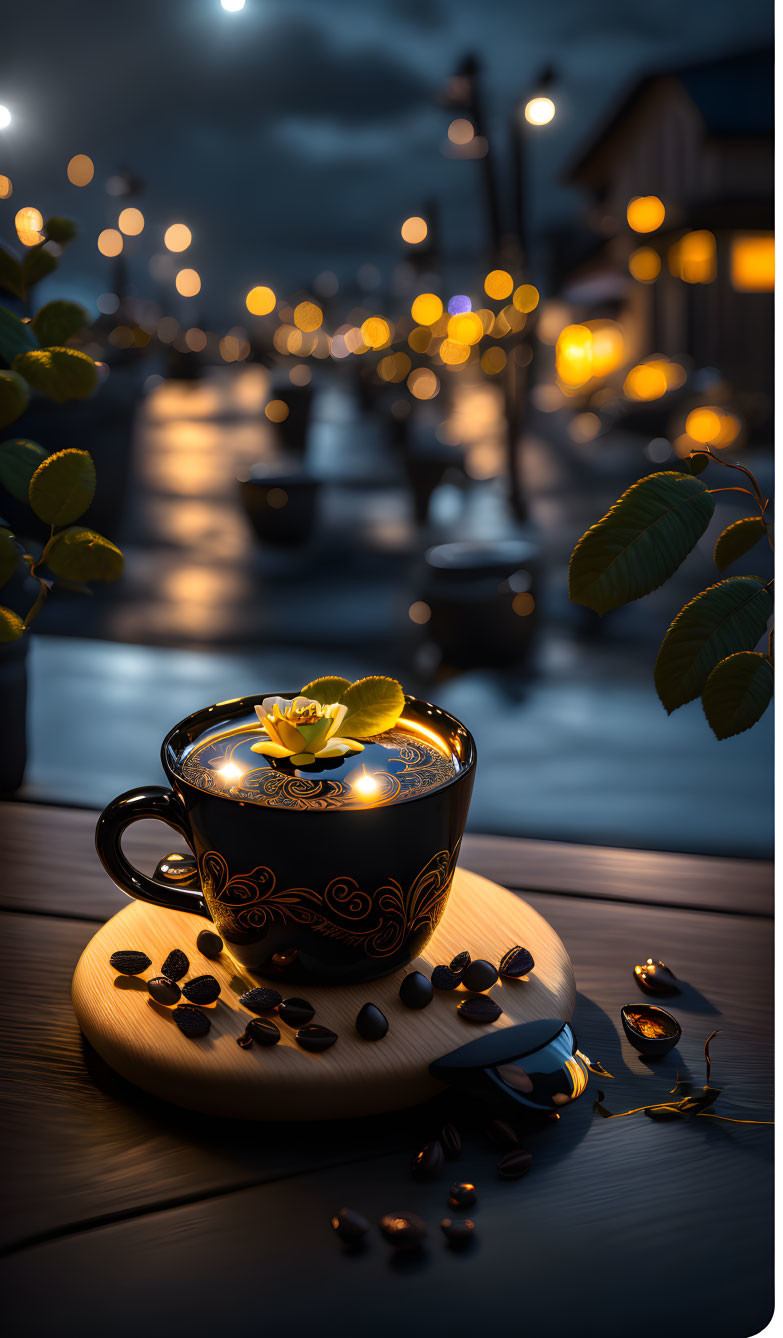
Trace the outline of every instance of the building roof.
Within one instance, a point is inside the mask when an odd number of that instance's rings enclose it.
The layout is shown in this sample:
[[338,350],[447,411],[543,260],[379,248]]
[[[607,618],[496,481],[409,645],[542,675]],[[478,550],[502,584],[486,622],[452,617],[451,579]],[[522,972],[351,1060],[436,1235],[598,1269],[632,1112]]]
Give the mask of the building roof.
[[715,137],[768,137],[772,135],[774,122],[774,55],[770,46],[718,58],[695,65],[658,71],[645,75],[634,83],[607,120],[586,144],[568,172],[569,180],[578,178],[593,156],[612,135],[652,84],[659,80],[678,79],[701,115],[708,133]]

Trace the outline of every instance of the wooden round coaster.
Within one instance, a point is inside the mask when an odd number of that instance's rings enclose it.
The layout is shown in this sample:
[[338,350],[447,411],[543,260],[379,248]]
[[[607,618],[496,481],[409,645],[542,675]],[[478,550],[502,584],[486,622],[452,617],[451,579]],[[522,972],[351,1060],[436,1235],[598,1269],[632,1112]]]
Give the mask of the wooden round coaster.
[[[428,1072],[429,1063],[491,1029],[464,1021],[456,1010],[466,991],[437,992],[425,1010],[411,1011],[399,1001],[399,985],[407,971],[418,970],[429,976],[434,965],[450,962],[462,949],[496,963],[510,946],[520,944],[532,951],[536,968],[525,981],[501,981],[489,992],[504,1011],[492,1029],[538,1019],[570,1019],[575,1003],[575,976],[565,947],[550,925],[518,896],[479,876],[458,868],[444,917],[424,954],[407,967],[373,983],[344,987],[273,984],[286,996],[306,997],[315,1007],[314,1021],[335,1031],[340,1039],[328,1051],[316,1055],[298,1047],[293,1030],[280,1021],[281,1040],[275,1047],[242,1049],[235,1043],[252,1016],[239,1002],[240,994],[262,982],[246,974],[225,951],[216,961],[204,958],[196,948],[196,937],[207,922],[198,917],[133,901],[103,925],[84,950],[75,970],[72,992],[75,1011],[84,1034],[104,1060],[121,1075],[148,1092],[179,1105],[213,1115],[254,1119],[302,1121],[367,1115],[413,1105],[435,1094],[441,1086]],[[150,1001],[145,980],[159,973],[164,960],[173,947],[182,948],[191,962],[187,978],[213,974],[222,985],[219,1001],[207,1009],[212,1025],[206,1037],[192,1041],[180,1033],[169,1011]],[[355,1017],[365,1002],[375,1003],[388,1018],[389,1031],[381,1041],[364,1042],[355,1031]],[[153,961],[143,978],[118,976],[108,960],[116,950],[143,950]]]

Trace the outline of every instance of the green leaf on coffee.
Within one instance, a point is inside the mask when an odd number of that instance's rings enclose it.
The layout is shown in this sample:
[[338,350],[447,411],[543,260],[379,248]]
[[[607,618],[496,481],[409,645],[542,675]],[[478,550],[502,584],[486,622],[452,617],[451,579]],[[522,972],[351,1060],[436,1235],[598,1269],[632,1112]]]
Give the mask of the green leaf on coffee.
[[93,499],[96,483],[96,475],[93,461],[88,452],[76,449],[67,449],[51,455],[41,463],[31,479],[29,487],[29,502],[36,515],[46,523],[55,526],[69,525],[83,514]]
[[395,725],[405,706],[405,698],[401,685],[396,680],[380,676],[372,676],[354,682],[343,692],[342,701],[348,708],[348,713],[340,726],[340,734],[345,737],[360,739],[384,732]]
[[54,575],[67,580],[79,582],[116,580],[122,572],[124,563],[123,555],[118,548],[107,539],[93,531],[82,527],[74,526],[59,532],[50,542],[46,550],[46,563]]
[[709,724],[718,739],[729,738],[750,728],[761,718],[771,701],[774,689],[774,671],[768,658],[759,652],[743,651],[729,656],[716,665],[707,679],[702,695],[702,705]]
[[316,701],[323,705],[328,705],[342,701],[344,692],[350,687],[350,680],[337,676],[324,676],[309,683],[301,689],[301,695]]

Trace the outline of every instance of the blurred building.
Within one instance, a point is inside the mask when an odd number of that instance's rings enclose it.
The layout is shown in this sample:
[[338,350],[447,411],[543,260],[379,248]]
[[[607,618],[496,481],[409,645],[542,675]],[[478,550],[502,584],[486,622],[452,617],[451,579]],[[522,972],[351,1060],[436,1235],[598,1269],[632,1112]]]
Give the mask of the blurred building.
[[773,381],[773,124],[774,102],[772,51],[764,49],[642,78],[586,146],[569,173],[569,180],[588,194],[592,243],[561,277],[563,292],[572,305],[612,312],[623,324],[630,358],[639,359],[655,352],[686,361],[694,368],[716,367],[727,380],[752,426],[764,429],[770,416]]

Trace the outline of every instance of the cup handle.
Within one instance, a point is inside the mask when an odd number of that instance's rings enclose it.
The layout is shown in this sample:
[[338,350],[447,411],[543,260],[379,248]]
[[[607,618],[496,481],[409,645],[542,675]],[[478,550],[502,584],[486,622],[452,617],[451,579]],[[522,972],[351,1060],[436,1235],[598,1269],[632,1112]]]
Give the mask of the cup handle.
[[156,905],[209,917],[205,901],[199,892],[166,884],[147,876],[133,866],[123,852],[121,842],[125,829],[134,822],[147,819],[160,820],[182,836],[192,850],[193,841],[185,808],[181,800],[171,789],[159,786],[150,786],[126,792],[111,801],[98,818],[95,835],[96,849],[104,868],[116,884],[130,896]]

